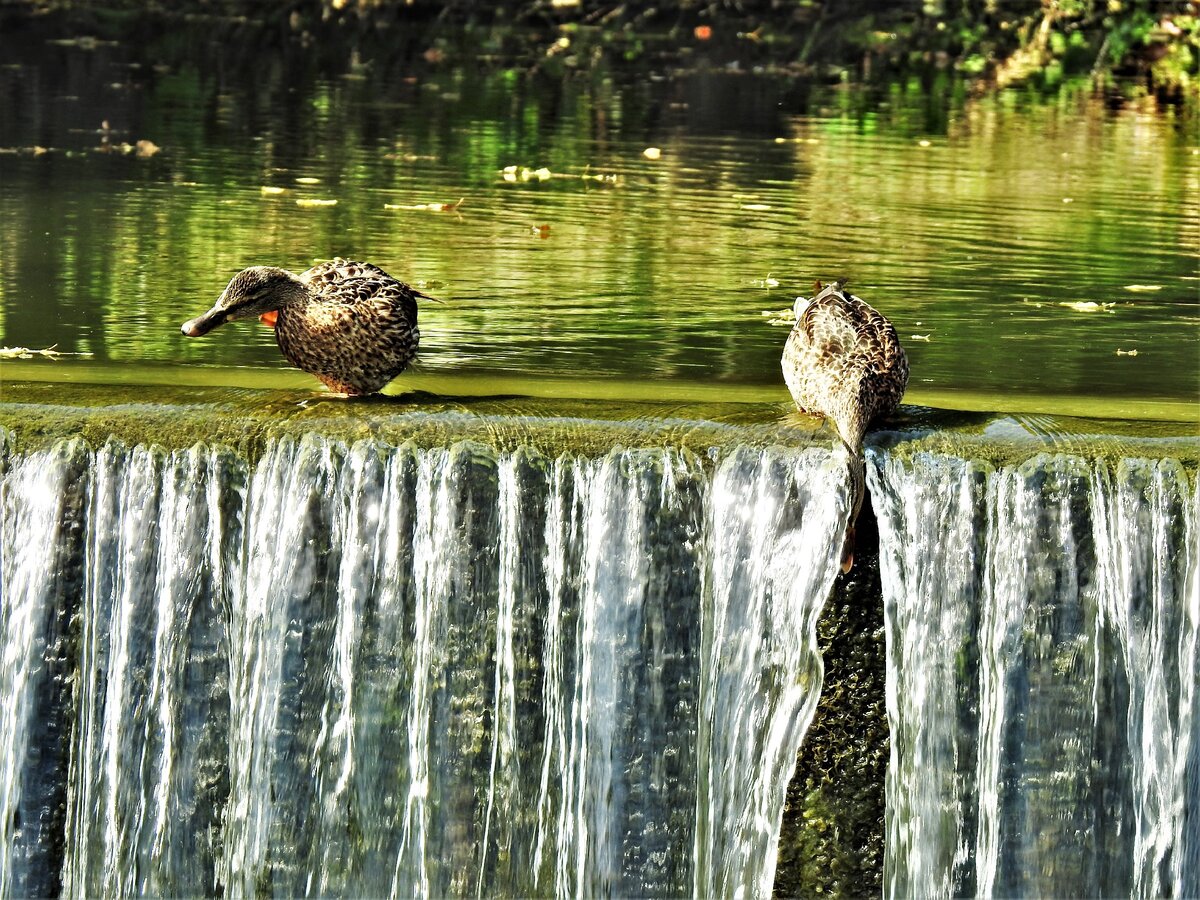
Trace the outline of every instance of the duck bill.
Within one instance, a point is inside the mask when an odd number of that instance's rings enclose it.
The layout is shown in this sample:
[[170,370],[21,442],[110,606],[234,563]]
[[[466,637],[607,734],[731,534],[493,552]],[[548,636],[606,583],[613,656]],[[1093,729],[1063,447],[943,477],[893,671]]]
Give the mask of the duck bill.
[[184,323],[180,329],[183,334],[190,337],[197,337],[205,335],[214,329],[228,322],[228,312],[218,306],[214,307],[200,316]]

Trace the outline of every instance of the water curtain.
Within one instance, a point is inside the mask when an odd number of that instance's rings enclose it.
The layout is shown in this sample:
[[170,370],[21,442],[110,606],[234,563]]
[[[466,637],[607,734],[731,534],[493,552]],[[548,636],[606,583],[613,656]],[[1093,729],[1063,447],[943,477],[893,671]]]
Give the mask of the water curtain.
[[76,439],[27,455],[6,453],[0,527],[5,647],[0,675],[0,891],[5,895],[166,895],[581,896],[770,894],[787,779],[822,685],[814,623],[836,575],[838,540],[847,513],[844,468],[825,451],[739,448],[707,457],[670,449],[615,450],[597,458],[504,452],[470,441],[432,449],[339,443],[310,435],[276,440],[253,465],[231,451],[201,445],[176,452],[110,442],[96,451]]
[[1200,653],[1200,565],[1197,529],[1200,486],[1176,459],[1086,459],[1069,455],[1038,454],[1022,464],[997,467],[930,452],[906,457],[876,452],[870,455],[869,481],[879,518],[888,661],[887,703],[893,746],[887,781],[885,892],[889,897],[1016,896],[1197,896],[1200,892]]

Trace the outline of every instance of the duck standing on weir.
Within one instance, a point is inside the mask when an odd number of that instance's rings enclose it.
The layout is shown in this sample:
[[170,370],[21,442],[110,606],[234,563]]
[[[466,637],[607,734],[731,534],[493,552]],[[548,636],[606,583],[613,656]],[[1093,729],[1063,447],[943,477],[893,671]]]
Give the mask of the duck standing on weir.
[[892,324],[868,303],[844,290],[844,280],[823,287],[819,281],[813,298],[797,298],[794,309],[796,320],[785,346],[781,361],[784,378],[799,411],[831,421],[848,452],[852,492],[852,511],[843,546],[841,568],[847,573],[853,565],[855,527],[865,494],[864,434],[871,423],[889,415],[898,407],[909,378],[909,365]]
[[248,267],[235,275],[211,309],[181,326],[183,335],[199,337],[228,322],[256,316],[275,329],[276,340],[283,355],[294,366],[315,376],[334,392],[351,397],[376,393],[405,369],[417,352],[419,341],[417,298],[434,300],[392,277],[376,265],[337,258],[317,265],[298,275],[278,267],[262,266]]

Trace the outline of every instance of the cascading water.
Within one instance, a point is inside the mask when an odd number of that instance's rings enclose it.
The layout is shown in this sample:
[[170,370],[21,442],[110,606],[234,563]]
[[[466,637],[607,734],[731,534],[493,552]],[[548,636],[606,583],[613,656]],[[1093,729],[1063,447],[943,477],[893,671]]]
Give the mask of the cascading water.
[[1018,466],[997,467],[925,452],[911,457],[875,450],[867,473],[879,523],[888,653],[888,712],[893,744],[887,783],[885,893],[892,897],[1011,896],[1197,896],[1200,892],[1200,654],[1200,565],[1197,528],[1200,486],[1174,459],[1086,460],[1068,455],[1039,455]]
[[109,444],[94,452],[77,440],[25,455],[9,451],[3,477],[0,564],[5,643],[0,682],[0,894],[65,893],[73,896],[155,894],[443,896],[769,894],[787,779],[822,684],[814,621],[835,577],[847,495],[844,467],[826,452],[739,448],[709,460],[676,450],[618,450],[596,459],[496,451],[470,441],[439,449],[338,443],[310,436],[273,442],[254,466],[229,451],[200,446],[176,452]]

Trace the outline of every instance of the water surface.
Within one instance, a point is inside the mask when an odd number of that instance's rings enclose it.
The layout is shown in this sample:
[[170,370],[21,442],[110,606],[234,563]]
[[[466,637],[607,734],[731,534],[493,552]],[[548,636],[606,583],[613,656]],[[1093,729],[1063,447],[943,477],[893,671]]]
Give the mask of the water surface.
[[[136,33],[50,18],[5,24],[0,41],[0,344],[86,354],[32,369],[6,361],[7,378],[54,378],[85,364],[88,380],[141,378],[243,384],[231,367],[284,368],[269,331],[246,322],[191,341],[177,327],[209,304],[242,265],[271,263],[297,270],[335,254],[371,260],[447,302],[423,308],[420,373],[424,378],[484,376],[560,384],[673,382],[784,396],[777,362],[787,332],[762,313],[785,309],[818,278],[843,277],[894,321],[914,365],[909,401],[943,406],[951,395],[976,397],[968,406],[1021,409],[1021,397],[1059,398],[1060,404],[1114,402],[1132,418],[1153,401],[1170,401],[1174,418],[1193,418],[1200,381],[1197,249],[1200,244],[1200,147],[1185,112],[1151,102],[1115,104],[1087,90],[974,97],[941,79],[868,87],[812,83],[786,73],[748,71],[649,54],[625,66],[514,65],[497,53],[483,58],[427,53],[435,38],[419,33],[303,44],[271,26],[212,24],[137,25]],[[121,147],[141,140],[160,148],[147,157]]]

